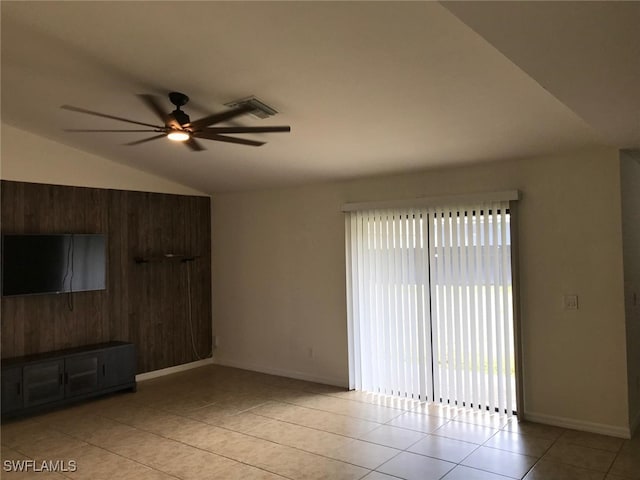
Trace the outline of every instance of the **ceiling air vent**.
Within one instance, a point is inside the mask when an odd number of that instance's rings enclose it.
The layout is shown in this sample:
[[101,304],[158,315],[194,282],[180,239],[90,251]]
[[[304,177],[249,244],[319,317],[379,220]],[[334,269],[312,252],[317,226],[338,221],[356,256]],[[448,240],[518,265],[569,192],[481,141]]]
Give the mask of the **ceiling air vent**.
[[245,105],[247,105],[253,108],[253,110],[247,113],[257,118],[263,119],[271,117],[278,113],[275,109],[267,105],[263,102],[258,99],[254,96],[250,96],[242,99],[233,101],[225,104],[225,106],[233,108]]

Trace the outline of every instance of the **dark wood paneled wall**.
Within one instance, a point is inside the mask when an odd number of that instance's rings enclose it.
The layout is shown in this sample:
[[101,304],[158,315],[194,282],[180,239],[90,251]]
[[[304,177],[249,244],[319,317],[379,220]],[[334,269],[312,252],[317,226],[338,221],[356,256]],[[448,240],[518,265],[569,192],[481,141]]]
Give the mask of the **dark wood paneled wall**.
[[[68,309],[68,294],[3,297],[1,303],[2,358],[114,340],[130,341],[136,344],[138,351],[138,373],[174,366],[210,356],[211,349],[211,257],[210,198],[189,196],[1,181],[1,233],[105,233],[108,247],[107,290],[73,293],[73,312]],[[159,257],[167,253],[197,255],[193,262],[185,263],[177,259],[138,264],[133,259],[137,257]],[[192,345],[190,322],[192,326],[196,353]]]

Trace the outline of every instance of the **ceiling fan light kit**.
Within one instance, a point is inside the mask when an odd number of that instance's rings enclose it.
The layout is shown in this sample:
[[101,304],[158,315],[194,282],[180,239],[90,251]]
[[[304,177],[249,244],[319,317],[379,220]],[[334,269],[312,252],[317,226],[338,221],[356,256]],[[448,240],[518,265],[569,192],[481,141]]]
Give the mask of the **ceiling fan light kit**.
[[184,131],[173,131],[169,133],[168,132],[167,137],[168,139],[173,141],[182,142],[190,139],[190,134]]
[[232,119],[247,113],[251,113],[259,118],[266,118],[277,113],[274,109],[253,97],[249,97],[232,103],[232,108],[226,111],[210,115],[191,122],[190,117],[180,108],[189,102],[189,96],[179,92],[169,92],[169,100],[176,107],[171,113],[167,113],[156,96],[147,94],[137,95],[156,115],[162,121],[163,126],[155,125],[106,114],[68,105],[60,106],[64,109],[142,126],[150,128],[145,130],[107,130],[85,129],[70,129],[66,131],[75,132],[154,132],[160,134],[147,138],[127,143],[126,145],[136,145],[165,137],[173,141],[182,142],[193,151],[201,151],[205,148],[195,139],[203,139],[252,146],[262,146],[264,142],[229,136],[225,134],[259,133],[276,132],[290,132],[290,126],[240,127],[222,127],[212,126]]

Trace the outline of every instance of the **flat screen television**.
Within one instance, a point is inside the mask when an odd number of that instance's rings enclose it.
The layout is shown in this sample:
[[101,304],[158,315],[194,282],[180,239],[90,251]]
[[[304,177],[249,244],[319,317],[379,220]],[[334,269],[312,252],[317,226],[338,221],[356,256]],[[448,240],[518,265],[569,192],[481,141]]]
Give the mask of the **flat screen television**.
[[2,296],[64,293],[105,289],[106,280],[105,275],[106,269],[105,236],[101,234],[26,234],[4,234],[2,238]]

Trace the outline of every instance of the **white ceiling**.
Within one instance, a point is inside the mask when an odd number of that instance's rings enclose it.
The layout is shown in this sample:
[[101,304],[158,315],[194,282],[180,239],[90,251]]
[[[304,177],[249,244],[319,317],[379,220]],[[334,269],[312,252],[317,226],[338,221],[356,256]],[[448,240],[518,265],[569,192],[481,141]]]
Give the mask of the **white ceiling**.
[[[640,80],[637,25],[640,20],[640,2],[604,2],[595,8],[580,2],[553,9],[547,2],[447,3],[409,2],[2,2],[2,121],[65,144],[167,177],[206,192],[266,188],[531,156],[600,145],[639,148]],[[266,121],[243,115],[233,122],[238,126],[291,125],[293,132],[245,136],[269,142],[259,148],[202,140],[207,150],[199,153],[163,139],[136,146],[122,146],[125,142],[144,138],[144,133],[69,133],[63,128],[128,128],[127,124],[59,109],[64,103],[153,124],[157,120],[135,95],[142,92],[163,95],[175,89],[192,97],[185,109],[192,119],[225,109],[224,103],[254,94],[281,113]]]

